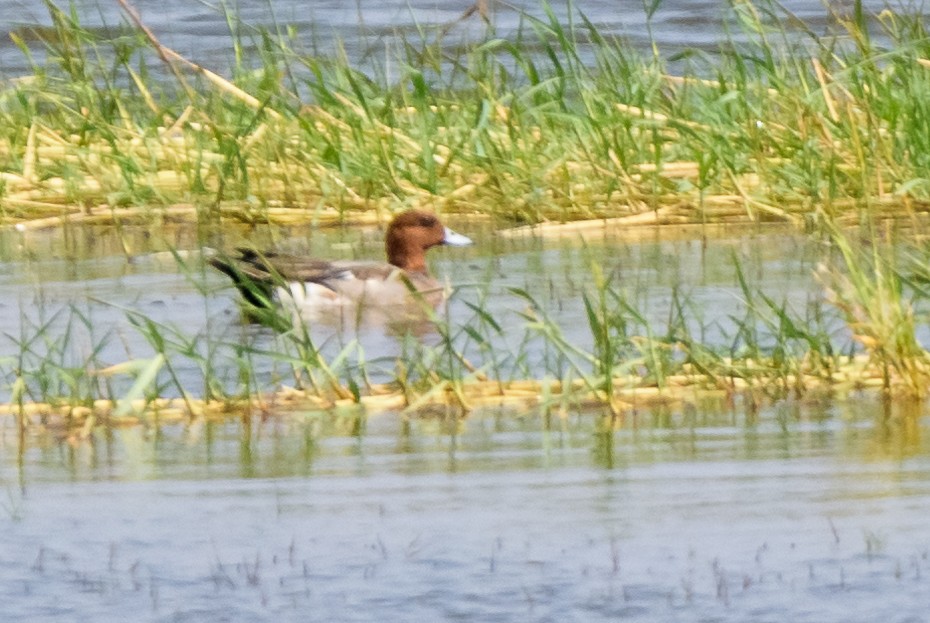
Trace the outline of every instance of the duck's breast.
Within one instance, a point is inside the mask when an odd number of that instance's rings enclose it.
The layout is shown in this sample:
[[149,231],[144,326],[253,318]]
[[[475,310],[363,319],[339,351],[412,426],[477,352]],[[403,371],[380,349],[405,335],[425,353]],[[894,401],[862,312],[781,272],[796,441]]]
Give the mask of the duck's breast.
[[326,307],[363,304],[367,306],[382,307],[405,305],[416,305],[416,297],[409,292],[411,286],[420,293],[429,304],[436,305],[442,298],[442,286],[427,274],[409,273],[388,264],[373,262],[343,261],[332,263],[325,279],[310,281],[289,281],[286,287],[277,287],[277,296],[282,303],[300,308]]

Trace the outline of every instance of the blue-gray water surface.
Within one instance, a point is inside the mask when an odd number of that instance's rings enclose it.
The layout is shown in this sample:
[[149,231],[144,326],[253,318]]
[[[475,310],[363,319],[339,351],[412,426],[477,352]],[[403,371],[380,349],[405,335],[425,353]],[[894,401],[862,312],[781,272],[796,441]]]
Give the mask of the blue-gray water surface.
[[[225,4],[234,17],[228,20],[222,3],[182,0],[134,0],[142,19],[160,40],[190,59],[222,73],[234,62],[231,27],[247,53],[256,49],[258,29],[293,34],[294,48],[325,57],[345,53],[356,63],[364,60],[389,70],[390,58],[404,40],[418,41],[422,33],[453,25],[444,38],[450,45],[484,38],[487,29],[477,15],[458,22],[464,11],[474,4],[470,0],[388,1],[357,0],[353,1],[245,0]],[[589,19],[602,35],[617,35],[641,51],[650,51],[654,42],[662,55],[668,57],[690,48],[713,52],[724,35],[724,23],[730,23],[729,36],[739,37],[739,27],[728,19],[728,3],[706,1],[622,2],[615,0],[576,0],[572,3],[548,2],[559,23],[580,25],[579,14]],[[30,62],[9,34],[18,36],[41,58],[41,48],[29,27],[51,25],[52,21],[44,5],[26,0],[0,0],[0,77],[14,77],[30,72]],[[836,27],[836,16],[848,17],[855,3],[785,0],[776,11],[791,28],[803,22],[807,31],[819,36],[843,31]],[[543,3],[537,0],[489,1],[490,19],[496,36],[508,37],[527,27],[527,16],[547,20]],[[100,32],[112,31],[129,23],[116,1],[75,0],[53,3],[76,14],[82,25]],[[862,3],[867,11],[878,12],[887,4],[880,0],[867,0]],[[655,5],[656,10],[648,15],[644,7]]]
[[925,421],[863,396],[824,405],[786,403],[749,416],[738,407],[640,413],[614,434],[599,433],[597,413],[578,413],[551,422],[534,412],[480,411],[461,422],[417,418],[406,424],[393,412],[370,417],[361,433],[351,424],[352,415],[296,415],[255,424],[248,435],[238,423],[153,430],[137,427],[99,433],[77,445],[35,438],[19,460],[11,427],[2,429],[2,511],[0,515],[0,592],[5,620],[104,621],[773,621],[822,622],[928,621],[930,545],[925,516],[930,499],[930,458]]

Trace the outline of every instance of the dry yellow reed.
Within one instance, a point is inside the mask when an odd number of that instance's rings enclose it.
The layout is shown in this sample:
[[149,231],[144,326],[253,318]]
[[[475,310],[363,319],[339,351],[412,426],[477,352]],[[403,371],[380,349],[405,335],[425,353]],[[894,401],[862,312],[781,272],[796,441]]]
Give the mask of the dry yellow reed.
[[[744,369],[746,377],[733,372],[712,378],[687,368],[681,373],[667,377],[662,387],[635,374],[615,378],[611,396],[605,396],[600,390],[592,391],[588,382],[577,378],[567,386],[555,379],[502,381],[472,380],[462,382],[440,381],[421,393],[412,395],[392,385],[375,385],[356,403],[345,388],[330,388],[335,394],[329,397],[290,387],[283,387],[272,393],[227,400],[200,400],[179,398],[132,401],[127,416],[116,417],[117,402],[97,399],[92,405],[51,404],[47,403],[0,404],[0,417],[22,416],[30,426],[64,425],[73,428],[99,424],[111,426],[134,425],[140,422],[168,423],[201,419],[221,420],[256,411],[281,414],[337,409],[359,404],[370,414],[402,412],[408,414],[436,405],[454,405],[468,409],[478,406],[520,404],[529,409],[553,401],[561,403],[565,401],[586,406],[609,405],[619,413],[631,409],[695,401],[748,391],[798,388],[847,394],[852,391],[885,389],[887,372],[871,362],[867,355],[845,358],[834,370],[806,369],[785,376],[763,361],[721,361],[733,370]],[[119,373],[118,367],[100,372]],[[900,381],[892,378],[892,387]]]

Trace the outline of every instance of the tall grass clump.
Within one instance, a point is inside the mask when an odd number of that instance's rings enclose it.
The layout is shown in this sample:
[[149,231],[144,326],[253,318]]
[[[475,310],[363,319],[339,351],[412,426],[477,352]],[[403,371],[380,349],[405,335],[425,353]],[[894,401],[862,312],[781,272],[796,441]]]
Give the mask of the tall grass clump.
[[[832,228],[830,240],[838,255],[836,263],[820,267],[819,275],[827,290],[828,300],[842,312],[853,338],[868,355],[870,364],[881,370],[884,388],[889,391],[896,385],[902,386],[905,393],[916,397],[925,395],[930,377],[930,355],[917,339],[918,317],[916,311],[918,293],[907,287],[892,248],[884,247],[876,241],[870,244],[858,244],[837,228]],[[869,238],[879,238],[872,230]]]
[[[515,32],[499,34],[491,23],[483,39],[452,46],[444,29],[415,25],[416,37],[400,35],[385,55],[353,60],[343,51],[325,56],[287,27],[251,28],[228,10],[230,67],[222,76],[167,49],[129,12],[122,28],[99,31],[82,27],[76,7],[64,12],[48,1],[53,27],[39,33],[46,49],[30,75],[0,85],[0,153],[3,157],[2,211],[7,222],[123,218],[145,207],[192,218],[293,221],[340,217],[346,211],[392,210],[415,205],[489,213],[514,222],[650,215],[666,222],[702,222],[751,218],[801,223],[818,216],[926,209],[930,193],[926,170],[930,45],[920,12],[890,8],[869,17],[857,1],[848,14],[836,9],[825,32],[815,32],[776,2],[733,2],[720,12],[725,31],[717,51],[636,49],[571,7],[566,21],[545,3],[539,17],[525,15]],[[23,37],[16,35],[24,55],[33,54]]]

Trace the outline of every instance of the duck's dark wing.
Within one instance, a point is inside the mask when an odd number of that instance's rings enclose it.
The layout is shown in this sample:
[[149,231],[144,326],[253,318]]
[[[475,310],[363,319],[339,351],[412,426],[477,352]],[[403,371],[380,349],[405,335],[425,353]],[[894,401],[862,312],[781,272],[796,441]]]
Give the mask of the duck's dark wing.
[[290,282],[307,283],[316,283],[337,292],[341,289],[339,283],[348,280],[386,280],[396,271],[395,267],[379,262],[342,260],[330,261],[274,252],[260,252],[253,249],[240,248],[232,255],[218,255],[209,259],[210,264],[230,277],[248,303],[262,307],[270,306],[274,286]]
[[247,302],[257,307],[270,307],[273,287],[275,279],[260,259],[261,255],[254,251],[247,249],[238,249],[233,255],[219,254],[209,258],[209,264],[229,276],[240,293]]

